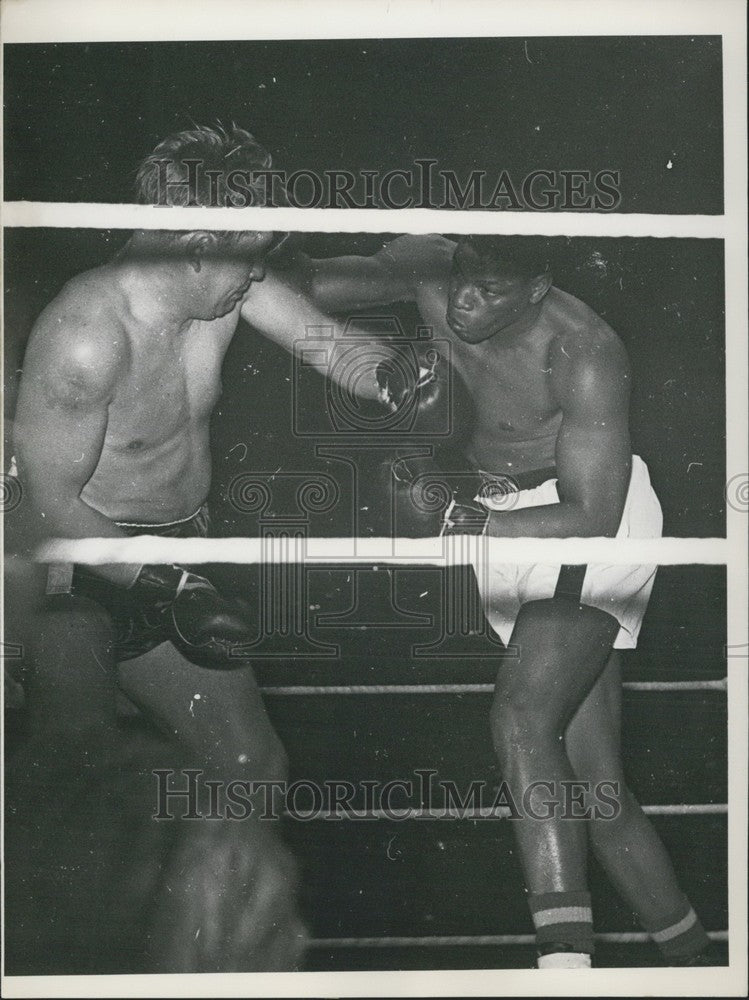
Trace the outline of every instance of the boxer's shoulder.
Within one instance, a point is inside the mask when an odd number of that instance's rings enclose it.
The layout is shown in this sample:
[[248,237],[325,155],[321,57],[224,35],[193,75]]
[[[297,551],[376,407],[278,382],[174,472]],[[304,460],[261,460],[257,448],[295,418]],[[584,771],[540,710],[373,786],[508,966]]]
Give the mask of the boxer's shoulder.
[[41,375],[50,402],[64,403],[74,401],[80,404],[89,399],[94,401],[107,395],[126,369],[130,359],[130,341],[124,324],[116,308],[102,295],[98,282],[89,280],[86,274],[70,281],[47,307],[36,322],[28,347],[24,367],[25,373]]
[[551,356],[562,362],[565,358],[569,361],[576,359],[581,360],[587,357],[599,357],[615,364],[625,363],[627,356],[625,347],[618,335],[592,308],[573,296],[556,288],[551,288],[545,303],[543,320],[550,333],[549,348]]
[[586,304],[566,293],[554,289],[545,321],[549,324],[548,361],[557,390],[563,392],[573,387],[576,392],[600,388],[606,391],[629,382],[630,366],[625,346],[613,329]]

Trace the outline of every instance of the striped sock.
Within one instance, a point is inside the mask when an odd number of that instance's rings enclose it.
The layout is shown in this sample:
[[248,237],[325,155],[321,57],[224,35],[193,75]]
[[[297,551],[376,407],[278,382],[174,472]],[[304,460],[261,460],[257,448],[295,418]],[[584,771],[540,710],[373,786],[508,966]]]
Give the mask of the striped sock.
[[539,969],[567,969],[592,968],[591,955],[587,953],[577,952],[553,952],[547,954],[539,955],[537,961],[537,965]]
[[668,914],[667,918],[657,924],[646,927],[648,932],[661,951],[665,958],[675,960],[687,959],[699,954],[709,943],[709,939],[700,921],[688,900],[684,897],[682,903]]
[[590,892],[556,892],[530,895],[529,904],[536,931],[536,943],[540,955],[556,952],[575,952],[590,955],[594,954],[594,946],[591,901]]

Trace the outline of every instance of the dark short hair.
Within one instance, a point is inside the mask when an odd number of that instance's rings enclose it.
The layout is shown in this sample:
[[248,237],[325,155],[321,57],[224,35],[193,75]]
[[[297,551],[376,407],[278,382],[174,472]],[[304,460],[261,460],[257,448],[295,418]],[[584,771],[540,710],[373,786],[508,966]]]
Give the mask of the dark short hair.
[[470,235],[461,238],[460,245],[468,245],[483,262],[508,277],[526,280],[549,273],[552,268],[549,242],[545,238],[495,235]]

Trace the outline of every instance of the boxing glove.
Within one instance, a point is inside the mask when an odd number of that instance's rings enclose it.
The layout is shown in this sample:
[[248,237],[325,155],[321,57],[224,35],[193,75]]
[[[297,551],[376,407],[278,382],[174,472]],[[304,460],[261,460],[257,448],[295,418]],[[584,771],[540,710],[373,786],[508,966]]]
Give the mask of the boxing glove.
[[243,665],[240,647],[249,643],[255,638],[246,615],[238,602],[226,598],[205,578],[178,566],[147,565],[142,567],[135,581],[129,589],[131,599],[136,603],[140,620],[150,628],[163,630],[175,646],[190,660],[201,666],[222,670],[233,669]]
[[482,534],[489,516],[487,509],[474,498],[481,495],[482,478],[474,472],[450,463],[447,452],[437,451],[436,458],[421,456],[402,457],[387,461],[386,467],[390,477],[394,502],[392,506],[396,522],[393,533],[410,537],[427,537],[442,534]]
[[443,535],[481,535],[485,533],[490,514],[489,510],[478,502],[471,502],[461,499],[454,499],[447,508],[444,515],[441,533]]
[[379,399],[388,409],[402,416],[394,429],[412,434],[444,437],[450,432],[452,417],[451,393],[453,386],[449,383],[452,371],[435,348],[417,354],[413,352],[399,353],[379,363],[376,369],[376,376],[379,388]]

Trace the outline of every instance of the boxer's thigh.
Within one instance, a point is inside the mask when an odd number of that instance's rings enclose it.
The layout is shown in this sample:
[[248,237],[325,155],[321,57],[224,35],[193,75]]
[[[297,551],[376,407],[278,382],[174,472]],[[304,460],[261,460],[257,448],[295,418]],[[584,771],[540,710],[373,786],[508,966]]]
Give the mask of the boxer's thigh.
[[503,660],[496,680],[495,711],[511,713],[532,724],[535,731],[550,733],[562,732],[599,677],[606,663],[619,626],[614,618],[599,609],[588,607],[566,598],[530,601],[521,607],[510,641],[516,655]]
[[125,695],[169,737],[189,749],[193,755],[188,763],[203,767],[217,766],[230,769],[229,777],[259,780],[280,780],[285,776],[286,762],[282,746],[270,722],[252,670],[247,666],[229,671],[218,671],[200,667],[184,658],[171,643],[167,642],[138,657],[119,663],[119,684]]
[[40,605],[43,598],[46,576],[45,567],[34,563],[30,560],[8,552],[8,538],[6,529],[6,556],[3,568],[3,650],[5,693],[5,707],[11,709],[22,708],[25,699],[23,681],[31,666],[31,642],[37,630],[36,624]]
[[27,635],[28,669],[25,683],[31,733],[42,734],[50,750],[57,741],[61,752],[67,748],[67,741],[105,740],[111,737],[115,723],[116,667],[113,654],[113,634],[110,616],[98,603],[87,598],[65,595],[44,602],[32,610]]

